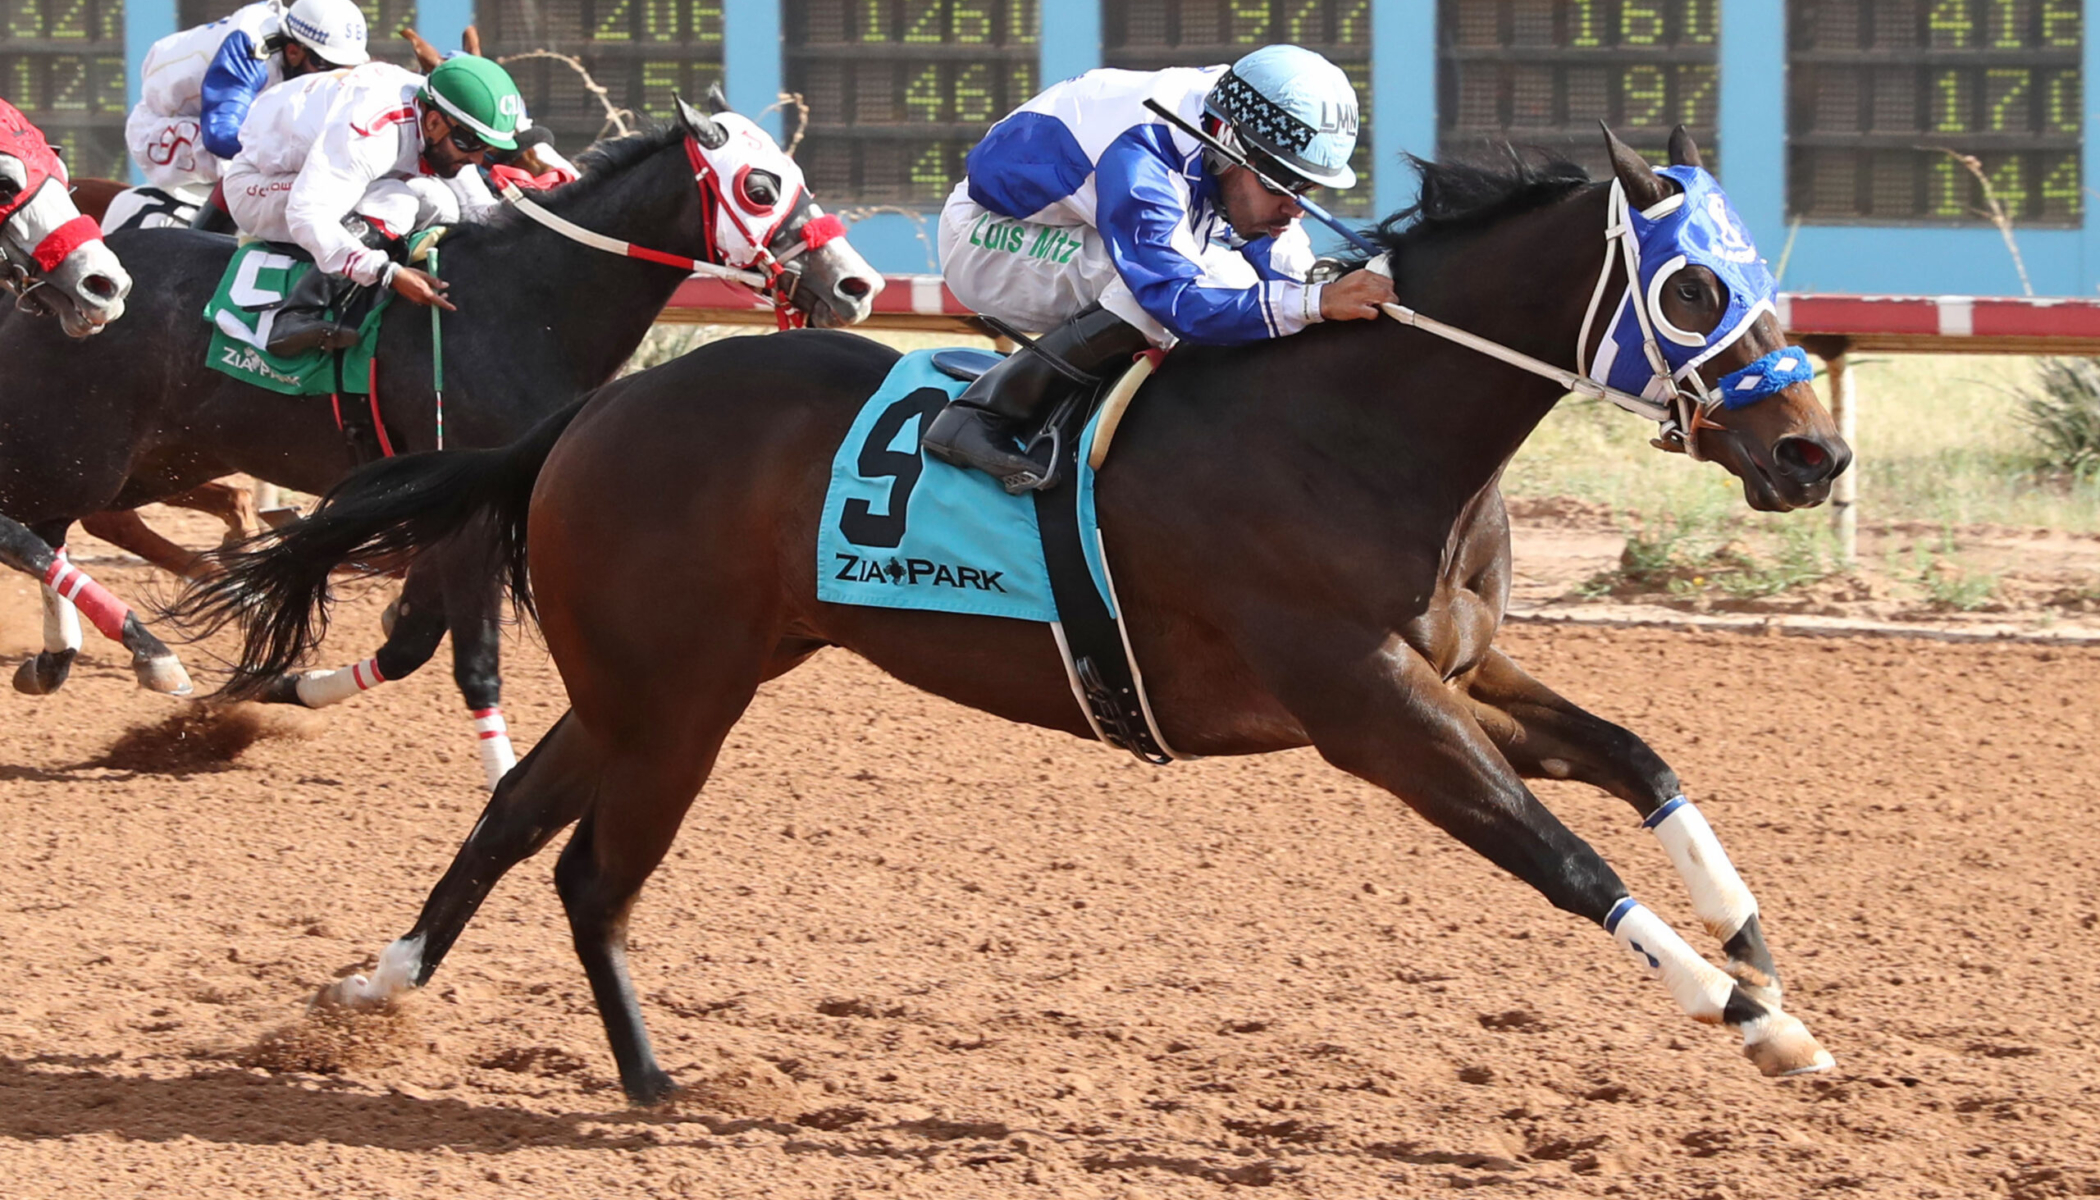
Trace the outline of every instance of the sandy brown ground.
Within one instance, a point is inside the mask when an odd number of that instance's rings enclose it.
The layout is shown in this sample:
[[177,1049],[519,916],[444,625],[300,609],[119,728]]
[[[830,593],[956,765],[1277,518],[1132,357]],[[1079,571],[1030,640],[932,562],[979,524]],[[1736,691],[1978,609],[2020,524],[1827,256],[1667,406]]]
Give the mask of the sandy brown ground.
[[[1243,1189],[1326,1198],[1441,1194],[1678,1197],[2100,1195],[2100,1064],[2092,1022],[2100,979],[2100,871],[2093,830],[2100,650],[1517,627],[1504,643],[1547,681],[1645,734],[1681,770],[1760,897],[1796,1010],[1839,1057],[1835,1074],[1780,1083],[1759,1078],[1724,1032],[1692,1024],[1602,936],[1310,752],[1152,768],[1069,738],[1001,724],[904,688],[837,651],[764,690],[638,911],[633,965],[663,1060],[693,1092],[672,1112],[628,1111],[540,856],[505,880],[434,981],[398,1018],[335,1031],[302,1020],[305,997],[401,933],[483,803],[466,716],[442,666],[321,716],[275,710],[230,734],[138,689],[101,642],[58,698],[0,695],[0,1196],[1202,1197]],[[1612,859],[1637,893],[1708,949],[1660,852],[1622,804],[1574,785],[1547,784],[1545,800]],[[564,707],[544,655],[524,641],[510,647],[508,712],[524,746]],[[0,582],[0,653],[34,643],[32,594]],[[349,605],[335,645],[344,659],[372,644],[376,602]],[[97,573],[135,595],[144,571],[106,563]]]

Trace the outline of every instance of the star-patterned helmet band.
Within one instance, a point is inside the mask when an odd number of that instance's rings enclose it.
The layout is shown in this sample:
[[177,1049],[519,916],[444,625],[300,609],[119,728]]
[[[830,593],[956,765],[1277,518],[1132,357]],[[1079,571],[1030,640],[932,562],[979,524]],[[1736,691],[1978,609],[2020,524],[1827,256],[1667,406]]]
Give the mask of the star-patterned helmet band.
[[1264,151],[1287,167],[1291,166],[1290,160],[1305,150],[1317,134],[1316,130],[1263,95],[1229,69],[1216,85],[1211,99],[1219,113],[1227,119],[1241,139]]

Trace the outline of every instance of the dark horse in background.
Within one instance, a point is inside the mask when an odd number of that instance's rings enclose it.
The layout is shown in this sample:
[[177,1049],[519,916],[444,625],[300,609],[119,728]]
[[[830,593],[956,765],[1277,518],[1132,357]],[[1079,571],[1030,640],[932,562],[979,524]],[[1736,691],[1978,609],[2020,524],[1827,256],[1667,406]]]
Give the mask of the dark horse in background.
[[[1510,578],[1510,533],[1497,482],[1513,455],[1562,395],[1560,386],[1392,322],[1328,324],[1239,348],[1178,347],[1136,400],[1098,482],[1100,521],[1135,650],[1168,743],[1192,755],[1246,754],[1313,745],[1333,764],[1374,783],[1565,910],[1607,927],[1697,1020],[1729,1025],[1768,1075],[1823,1069],[1832,1059],[1781,1005],[1780,981],[1749,894],[1668,766],[1638,737],[1563,700],[1493,647]],[[313,516],[209,586],[201,612],[249,621],[244,671],[261,685],[295,662],[325,618],[329,570],[359,554],[432,545],[467,523],[492,519],[506,537],[517,594],[533,604],[573,707],[502,783],[408,934],[383,951],[376,974],[331,985],[324,1002],[375,1004],[425,983],[502,874],[577,822],[553,874],[627,1091],[636,1103],[659,1101],[675,1087],[654,1059],[625,960],[628,914],[757,688],[830,645],[851,649],[907,683],[1012,720],[1089,736],[1052,635],[1043,625],[989,618],[817,602],[814,543],[835,448],[898,356],[858,336],[813,332],[719,342],[611,385],[509,449],[378,463],[342,486]],[[1543,360],[1567,362],[1604,259],[1608,189],[1567,164],[1505,171],[1424,163],[1416,221],[1382,227],[1402,302]],[[1739,477],[1751,506],[1772,512],[1820,503],[1850,456],[1808,383],[1796,383],[1752,405],[1709,412],[1695,449]],[[1602,857],[1543,808],[1523,778],[1581,779],[1625,799],[1654,826],[1731,965],[1724,973],[1638,904]],[[1713,273],[1690,266],[1662,288],[1661,312],[1680,330],[1713,331],[1726,305]],[[1637,209],[1663,202],[1678,187],[1612,138],[1615,175]],[[1703,369],[1709,382],[1781,346],[1768,314]],[[1680,129],[1671,156],[1696,164],[1697,149]]]
[[[87,345],[64,338],[55,323],[0,308],[0,511],[28,528],[0,540],[0,562],[43,577],[73,522],[89,514],[154,502],[236,471],[312,494],[326,491],[356,465],[323,399],[283,396],[230,378],[205,364],[211,329],[200,317],[234,250],[234,239],[182,229],[147,229],[113,234],[109,245],[145,279],[126,316]],[[513,213],[455,227],[443,242],[441,270],[459,311],[444,314],[446,437],[450,446],[500,446],[609,378],[632,353],[687,272],[679,267],[591,248]],[[718,223],[688,155],[720,152],[743,118],[701,113],[681,103],[679,123],[605,144],[584,157],[584,180],[543,194],[545,207],[585,230],[700,261],[719,261]],[[410,572],[386,647],[351,673],[358,687],[338,687],[323,699],[341,698],[379,678],[399,678],[428,660],[450,622],[458,681],[484,733],[498,702],[498,589],[477,552],[458,561],[435,555]],[[434,446],[431,320],[404,305],[385,322],[378,348],[378,397],[387,426],[407,451]],[[843,238],[801,256],[779,286],[818,325],[849,325],[865,316],[882,282]],[[738,181],[769,177],[794,209],[771,237],[775,251],[800,243],[802,228],[822,211],[797,191],[801,172],[769,139],[755,151],[739,133],[741,150],[778,156]],[[64,682],[74,651],[51,644],[16,677],[23,690],[48,693]],[[298,702],[289,681],[268,698]]]

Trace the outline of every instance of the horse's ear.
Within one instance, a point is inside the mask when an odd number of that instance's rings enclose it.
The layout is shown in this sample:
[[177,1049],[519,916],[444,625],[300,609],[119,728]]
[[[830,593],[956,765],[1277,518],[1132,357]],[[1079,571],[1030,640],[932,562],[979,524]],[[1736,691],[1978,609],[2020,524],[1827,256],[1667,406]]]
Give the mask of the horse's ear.
[[717,115],[734,111],[726,96],[720,81],[710,83],[705,99],[710,113]]
[[675,97],[681,123],[690,135],[704,148],[712,150],[720,148],[728,139],[728,131],[711,117],[696,110],[681,97]]
[[1687,127],[1681,124],[1675,127],[1668,142],[1668,156],[1672,166],[1687,166],[1703,169],[1704,166],[1699,148]]
[[1675,182],[1657,174],[1646,160],[1616,137],[1608,126],[1602,126],[1614,172],[1624,188],[1630,206],[1637,210],[1650,208],[1678,192]]

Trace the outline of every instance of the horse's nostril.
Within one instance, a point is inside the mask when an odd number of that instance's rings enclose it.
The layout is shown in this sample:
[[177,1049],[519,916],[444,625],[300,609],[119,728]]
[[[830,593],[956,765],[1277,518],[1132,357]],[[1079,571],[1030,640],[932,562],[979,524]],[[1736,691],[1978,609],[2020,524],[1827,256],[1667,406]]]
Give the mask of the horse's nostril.
[[853,300],[864,299],[873,292],[872,282],[864,277],[848,276],[839,281],[836,286],[838,294]]
[[1823,445],[1814,439],[1802,437],[1790,437],[1781,440],[1774,448],[1775,459],[1788,475],[1803,483],[1813,483],[1829,476],[1836,457]]
[[80,286],[85,293],[99,300],[112,301],[120,295],[121,290],[114,280],[103,274],[91,274],[84,277]]

